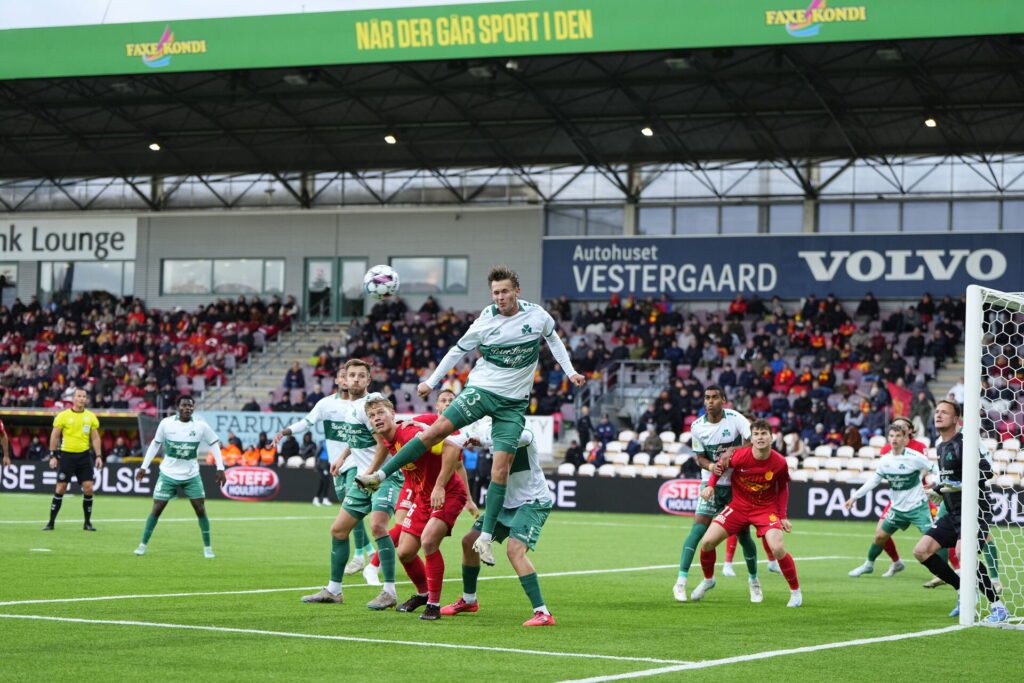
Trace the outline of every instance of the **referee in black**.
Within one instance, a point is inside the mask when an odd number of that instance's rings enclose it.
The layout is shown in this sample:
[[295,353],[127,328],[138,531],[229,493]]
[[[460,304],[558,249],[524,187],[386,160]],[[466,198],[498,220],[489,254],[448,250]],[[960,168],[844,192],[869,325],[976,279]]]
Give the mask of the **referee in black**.
[[96,531],[91,522],[94,481],[94,468],[103,468],[98,419],[95,414],[85,408],[89,398],[84,388],[75,388],[72,397],[72,407],[58,413],[54,420],[50,438],[50,454],[49,465],[52,470],[59,467],[55,493],[51,505],[49,522],[42,530],[47,531],[52,530],[61,507],[64,494],[72,477],[76,477],[83,490],[84,531]]

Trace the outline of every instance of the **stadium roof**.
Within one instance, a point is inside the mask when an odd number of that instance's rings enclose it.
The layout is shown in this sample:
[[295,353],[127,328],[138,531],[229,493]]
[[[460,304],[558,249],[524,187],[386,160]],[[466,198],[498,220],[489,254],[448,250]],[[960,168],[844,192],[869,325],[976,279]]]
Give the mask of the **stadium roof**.
[[[1017,34],[596,52],[262,68],[23,78],[0,80],[0,176],[7,178],[123,177],[224,173],[272,173],[280,179],[297,173],[398,168],[525,167],[546,164],[583,164],[606,170],[632,163],[670,162],[692,164],[721,159],[782,160],[800,175],[806,159],[852,159],[886,155],[978,155],[1024,152],[1024,40]],[[815,184],[805,178],[809,196]]]

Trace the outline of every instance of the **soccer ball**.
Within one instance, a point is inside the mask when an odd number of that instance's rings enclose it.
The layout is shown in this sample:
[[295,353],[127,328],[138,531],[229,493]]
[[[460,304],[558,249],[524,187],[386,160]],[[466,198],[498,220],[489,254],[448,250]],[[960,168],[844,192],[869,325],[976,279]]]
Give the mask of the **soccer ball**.
[[380,300],[388,300],[398,292],[400,282],[398,273],[388,265],[377,265],[370,268],[366,273],[363,280],[364,291],[373,298]]

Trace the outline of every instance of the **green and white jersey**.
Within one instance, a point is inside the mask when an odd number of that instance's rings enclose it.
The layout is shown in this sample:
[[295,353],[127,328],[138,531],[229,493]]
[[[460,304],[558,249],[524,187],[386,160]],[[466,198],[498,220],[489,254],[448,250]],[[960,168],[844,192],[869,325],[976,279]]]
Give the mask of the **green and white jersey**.
[[[724,409],[722,418],[717,422],[711,423],[706,413],[691,424],[691,446],[695,455],[703,455],[713,462],[717,462],[727,448],[740,446],[745,440],[749,440],[751,433],[749,420],[741,414],[731,409]],[[717,486],[731,486],[731,472],[727,470],[717,481]],[[707,482],[712,474],[709,470],[702,470],[702,482]]]
[[293,434],[298,434],[311,428],[318,423],[322,423],[327,447],[328,458],[332,463],[343,452],[346,442],[345,418],[350,414],[349,401],[341,399],[338,394],[334,393],[319,400],[308,414],[299,422],[289,427]]
[[926,472],[938,475],[937,467],[925,455],[906,447],[902,454],[897,456],[890,452],[880,458],[877,469],[869,478],[853,495],[854,500],[861,498],[885,480],[890,483],[892,509],[901,512],[907,512],[915,509],[926,503],[927,495],[922,484],[922,473]]
[[[516,452],[510,467],[503,507],[509,509],[517,508],[532,501],[550,504],[553,500],[544,472],[541,467],[539,454],[532,431],[524,428]],[[468,438],[476,438],[484,447],[492,447],[489,417],[470,426],[466,431],[463,439]]]
[[527,400],[530,395],[540,351],[541,337],[547,342],[556,360],[568,376],[576,374],[564,345],[557,333],[555,321],[544,308],[519,299],[517,312],[510,316],[503,316],[494,305],[485,308],[466,333],[448,353],[431,376],[425,381],[431,386],[437,386],[465,353],[476,350],[481,354],[468,378],[467,385],[488,391],[503,397],[518,400]]
[[213,446],[219,443],[219,439],[208,423],[194,416],[187,422],[181,422],[176,414],[161,420],[143,461],[142,468],[147,469],[161,445],[165,455],[160,466],[160,472],[169,478],[180,481],[187,480],[199,475],[199,464],[198,460],[200,446],[205,446],[203,456]]
[[374,458],[375,453],[376,441],[373,435],[373,430],[365,410],[365,404],[369,394],[360,398],[343,402],[348,405],[342,416],[341,422],[338,426],[342,431],[341,435],[342,441],[352,450],[340,471],[344,472],[353,468],[357,468],[357,474],[362,474],[368,469]]

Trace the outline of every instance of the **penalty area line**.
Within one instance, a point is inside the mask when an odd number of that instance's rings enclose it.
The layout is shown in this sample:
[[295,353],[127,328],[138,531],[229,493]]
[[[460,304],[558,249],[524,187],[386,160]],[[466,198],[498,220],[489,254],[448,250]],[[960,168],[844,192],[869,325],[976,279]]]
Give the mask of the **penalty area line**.
[[576,653],[444,643],[409,641],[320,634],[310,634],[267,630],[137,621],[89,619],[31,615],[0,614],[0,618],[48,621],[88,624],[144,627],[244,634],[351,642],[469,650],[558,657],[683,665],[690,663],[680,660],[676,660],[583,653]]
[[560,683],[600,683],[692,670],[702,669],[796,654],[802,654],[826,650],[924,637],[952,632],[968,628],[971,626],[955,625],[938,629],[845,641],[781,650],[777,650],[718,659],[655,668],[619,674],[561,681]]
[[[53,599],[38,599],[0,602],[0,606],[11,606],[31,604],[67,603],[132,599],[137,599],[231,595],[237,595],[316,590],[323,586],[308,586],[302,587],[224,591],[196,592],[161,594],[136,594]],[[679,564],[634,567],[582,570],[560,572],[538,573],[539,578],[634,572],[676,568]],[[794,558],[799,562],[844,559],[857,559],[843,556],[825,556],[821,557]],[[503,575],[501,576],[479,576],[478,581],[519,579],[518,575]],[[358,588],[371,586],[360,582],[359,584],[345,584],[345,588]],[[443,580],[445,582],[462,582],[461,578],[452,577]],[[409,584],[409,581],[399,581],[397,585]]]

